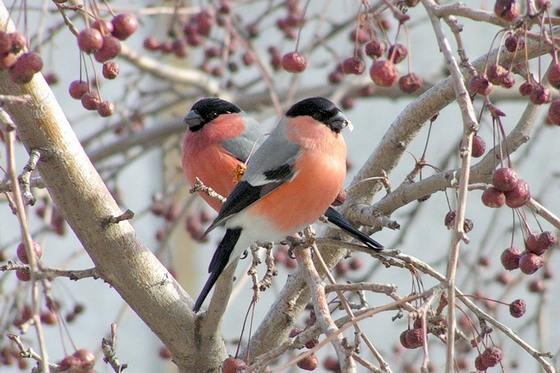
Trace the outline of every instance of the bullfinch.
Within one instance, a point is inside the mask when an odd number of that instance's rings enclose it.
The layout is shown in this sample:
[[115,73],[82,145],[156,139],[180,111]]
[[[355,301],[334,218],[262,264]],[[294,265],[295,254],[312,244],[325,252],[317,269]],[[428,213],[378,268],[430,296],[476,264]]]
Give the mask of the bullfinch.
[[[245,169],[245,163],[250,155],[264,140],[262,125],[250,117],[235,105],[225,100],[213,97],[201,99],[195,103],[185,118],[188,129],[184,139],[182,165],[188,181],[192,186],[197,178],[221,195],[226,197],[232,191]],[[324,213],[328,221],[372,249],[382,248],[380,244],[356,228],[349,222],[334,208],[330,207]],[[212,208],[219,212],[222,203],[215,198],[210,197],[204,193],[199,193]]]
[[[202,99],[195,104],[185,119],[189,129],[184,142],[183,165],[188,180],[192,183],[196,176],[223,196],[232,190],[207,232],[221,225],[226,226],[226,232],[211,261],[209,268],[210,276],[195,304],[194,311],[198,311],[222,271],[252,243],[258,241],[278,241],[312,223],[324,213],[330,221],[375,250],[381,250],[381,245],[351,225],[340,213],[329,207],[342,187],[346,171],[346,146],[340,131],[350,123],[337,106],[325,98],[315,97],[300,101],[290,108],[271,134],[251,157],[249,157],[260,135],[258,124],[247,116],[236,106],[218,98]],[[239,170],[248,157],[247,169],[237,185]],[[219,207],[219,201],[203,195],[212,208]]]

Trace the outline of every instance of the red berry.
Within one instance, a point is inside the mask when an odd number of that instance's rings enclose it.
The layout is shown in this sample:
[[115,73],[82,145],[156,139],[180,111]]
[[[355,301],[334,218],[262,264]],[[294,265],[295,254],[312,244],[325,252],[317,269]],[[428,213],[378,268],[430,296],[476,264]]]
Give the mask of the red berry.
[[556,99],[551,102],[548,112],[548,118],[553,124],[560,125],[560,99]]
[[80,349],[73,353],[73,356],[79,359],[80,360],[80,364],[82,369],[93,369],[96,359],[94,353],[86,349]]
[[544,261],[543,258],[535,254],[528,252],[524,252],[521,256],[519,260],[519,267],[523,273],[530,275],[534,273],[544,265]]
[[41,58],[37,53],[31,52],[27,52],[18,57],[14,65],[10,69],[10,75],[13,81],[18,84],[22,84],[29,83],[32,79],[35,73],[40,72],[43,66],[43,62]]
[[495,347],[490,347],[486,348],[482,354],[482,359],[483,365],[487,367],[487,368],[496,366],[502,359],[502,352],[500,348],[493,346]]
[[423,83],[423,81],[417,74],[413,73],[408,73],[410,74],[403,75],[399,80],[399,88],[405,93],[409,93],[407,94],[413,93],[422,87]]
[[97,108],[97,110],[98,114],[102,117],[107,117],[111,116],[114,112],[114,105],[112,102],[108,101],[102,101],[104,102],[100,102]]
[[25,282],[30,280],[31,278],[30,274],[28,271],[20,270],[16,270],[16,276],[18,280]]
[[447,228],[448,229],[453,229],[455,224],[454,221],[455,223],[456,212],[454,211],[449,211],[446,215],[444,219],[444,224]]
[[283,68],[287,71],[293,73],[299,73],[305,70],[307,62],[304,56],[297,52],[291,52],[284,54],[283,58],[281,63]]
[[102,72],[103,76],[107,79],[114,79],[118,76],[119,72],[119,65],[114,61],[109,61],[105,63],[104,63],[102,68]]
[[358,270],[362,268],[364,264],[363,261],[358,258],[354,258],[351,260],[349,265],[351,270]]
[[340,83],[343,79],[343,75],[341,72],[337,71],[333,71],[328,75],[328,79],[331,84],[336,84]]
[[365,44],[365,54],[372,58],[376,58],[380,57],[384,54],[386,47],[384,43],[383,42],[376,39],[374,39]]
[[398,43],[393,45],[388,49],[387,55],[388,59],[389,60],[393,62],[393,63],[397,64],[404,60],[406,57],[408,53],[408,52],[407,48],[403,45]]
[[485,96],[489,95],[491,93],[493,86],[490,82],[485,74],[480,75],[473,75],[469,81],[469,89],[471,92]]
[[155,51],[159,49],[160,47],[160,43],[155,37],[149,36],[151,37],[147,37],[144,39],[143,46],[144,48],[150,51]]
[[305,370],[311,371],[315,370],[318,366],[318,359],[316,355],[312,353],[304,358],[297,362],[297,366],[302,369]]
[[512,72],[507,72],[501,76],[500,77],[500,85],[503,87],[508,89],[513,87],[515,83],[515,78]]
[[504,167],[505,168],[500,168],[494,171],[493,176],[493,184],[495,188],[501,191],[506,192],[512,191],[516,187],[520,180],[517,174],[513,169]]
[[126,13],[122,13],[115,16],[111,21],[113,28],[112,35],[120,40],[125,40],[137,30],[139,25],[137,18],[132,14]]
[[407,331],[405,338],[406,339],[406,343],[409,347],[406,348],[413,349],[418,348],[422,346],[423,346],[425,338],[424,337],[424,333],[422,329],[420,329],[415,328]]
[[[25,245],[22,241],[17,247],[17,248],[16,252],[19,259],[22,263],[27,264],[29,263]],[[36,260],[40,259],[41,258],[43,254],[43,250],[39,243],[35,241],[32,241],[32,245],[35,255]]]
[[178,58],[183,58],[187,56],[187,44],[182,40],[174,40],[172,44],[172,48],[174,55]]
[[0,56],[0,69],[8,69],[12,67],[16,63],[17,59],[16,55],[12,54],[13,53],[9,53],[2,56]]
[[353,41],[357,41],[357,42],[362,44],[367,42],[370,40],[370,36],[369,32],[365,29],[360,27],[360,28],[352,30],[350,34],[350,40]]
[[247,367],[246,363],[242,360],[240,359],[236,359],[232,357],[228,357],[222,364],[222,373],[237,373],[242,371],[246,369]]
[[520,85],[519,90],[520,94],[525,97],[528,96],[530,96],[533,90],[534,86],[534,85],[532,82],[526,81]]
[[480,355],[478,355],[475,359],[475,364],[474,362],[475,368],[476,370],[482,372],[486,371],[488,367],[485,366],[482,360],[482,356]]
[[501,191],[493,187],[488,187],[483,193],[481,198],[484,205],[491,208],[498,208],[504,205],[506,201],[505,194]]
[[100,102],[99,96],[96,93],[92,92],[88,92],[83,95],[82,94],[81,100],[82,106],[87,110],[97,110],[98,106],[99,106]]
[[539,251],[537,246],[538,237],[537,235],[533,233],[529,233],[525,241],[525,246],[526,250],[533,253],[539,255],[543,253]]
[[327,356],[324,361],[322,366],[326,369],[324,370],[338,372],[340,371],[340,365],[337,358],[332,356]]
[[167,360],[172,358],[172,354],[170,350],[167,347],[163,346],[159,349],[159,354],[160,358]]
[[493,64],[488,66],[487,71],[488,80],[493,84],[498,85],[500,85],[502,76],[504,76],[508,71],[502,66],[498,64]]
[[494,11],[495,15],[499,17],[508,22],[511,22],[520,16],[521,12],[519,4],[516,0],[497,0],[494,7]]
[[349,74],[360,75],[364,72],[365,68],[365,63],[360,58],[354,57],[349,57],[342,62],[342,69],[344,74]]
[[519,180],[515,186],[513,190],[505,193],[506,199],[506,204],[511,208],[517,208],[523,206],[531,197],[529,188],[528,183],[523,180]]
[[255,56],[253,52],[251,51],[246,51],[243,55],[242,57],[243,63],[247,66],[254,64],[255,60]]
[[555,235],[551,232],[549,231],[545,231],[540,234],[538,238],[537,244],[537,248],[540,250],[545,251],[557,243],[557,239]]
[[500,259],[503,267],[507,270],[513,270],[519,268],[519,263],[521,255],[521,254],[520,250],[514,247],[510,247],[510,248],[505,249],[501,255]]
[[473,137],[472,148],[472,157],[478,158],[484,155],[486,149],[486,145],[483,139],[478,135],[474,135]]
[[515,299],[509,306],[509,310],[512,317],[518,318],[522,317],[526,312],[526,303],[524,300],[520,299]]
[[101,19],[96,19],[91,25],[92,28],[99,30],[102,34],[103,35],[108,35],[112,33],[114,29],[113,25],[110,21]]
[[380,60],[373,62],[369,72],[370,76],[374,83],[380,86],[387,87],[391,87],[398,81],[399,75],[395,65],[391,61],[385,60]]
[[551,65],[548,71],[547,79],[552,86],[556,88],[560,88],[560,64],[556,63]]
[[58,363],[60,371],[64,372],[68,371],[70,372],[76,370],[80,370],[81,360],[78,358],[74,356],[70,355],[65,357]]
[[512,53],[516,51],[518,48],[520,49],[524,48],[524,43],[523,39],[519,38],[515,35],[514,36],[513,34],[508,36],[505,40],[504,44],[507,50]]
[[41,322],[47,325],[56,325],[58,321],[58,318],[56,312],[50,311],[45,311],[40,314],[40,318]]
[[77,99],[81,99],[83,95],[89,91],[89,86],[86,81],[80,80],[76,80],[72,81],[69,87],[69,93],[72,98]]
[[349,267],[347,262],[346,261],[342,261],[338,263],[337,263],[335,267],[335,271],[337,276],[344,276],[348,270]]
[[543,293],[546,289],[546,287],[544,281],[540,279],[536,279],[536,280],[531,281],[528,286],[528,288],[529,292],[534,293]]
[[80,50],[86,53],[92,53],[102,48],[103,44],[103,36],[99,30],[92,28],[86,28],[79,33],[77,39]]
[[530,95],[530,99],[532,103],[536,105],[540,105],[545,103],[550,102],[551,97],[550,92],[547,88],[545,88],[540,84],[534,84],[533,89]]
[[399,337],[400,342],[403,347],[408,349],[412,348],[408,343],[406,338],[409,330],[406,330],[402,332]]
[[111,35],[106,35],[108,36],[103,37],[103,44],[101,48],[94,53],[95,60],[102,63],[117,57],[121,50],[121,44],[119,40]]
[[500,272],[496,277],[496,281],[501,284],[503,285],[507,285],[511,283],[513,280],[512,276],[507,272]]

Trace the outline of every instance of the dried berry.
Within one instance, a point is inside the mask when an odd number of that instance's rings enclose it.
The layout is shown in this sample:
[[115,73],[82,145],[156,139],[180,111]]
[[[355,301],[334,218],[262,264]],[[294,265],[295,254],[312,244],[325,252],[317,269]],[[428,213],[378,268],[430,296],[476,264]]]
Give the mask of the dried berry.
[[493,88],[493,86],[487,78],[486,73],[481,75],[476,75],[472,77],[469,81],[469,90],[474,93],[486,96],[490,94]]
[[114,105],[112,102],[108,101],[103,101],[98,104],[97,110],[98,114],[102,117],[107,117],[111,116],[114,112]]
[[538,251],[537,245],[538,237],[536,234],[531,232],[531,234],[530,232],[525,240],[525,246],[526,250],[533,253],[539,255],[543,253]]
[[318,366],[318,360],[317,356],[313,353],[309,355],[302,359],[297,362],[297,366],[303,370],[307,370],[310,371],[315,370]]
[[80,50],[86,53],[93,53],[100,49],[103,45],[103,36],[99,30],[92,28],[86,28],[79,33],[77,37],[78,45]]
[[114,61],[109,61],[105,63],[104,63],[102,68],[102,72],[103,76],[107,79],[114,79],[118,76],[119,72],[119,64]]
[[519,268],[519,263],[521,255],[521,254],[520,250],[514,247],[510,247],[510,248],[505,249],[501,255],[500,259],[503,267],[507,270],[513,270]]
[[517,208],[523,206],[531,197],[529,188],[528,183],[523,180],[519,180],[515,186],[511,191],[505,193],[506,199],[506,205],[512,208]]
[[397,64],[404,60],[407,56],[408,52],[407,48],[403,45],[398,43],[393,45],[388,49],[387,55],[388,59],[389,60],[393,62],[393,63]]
[[100,99],[98,95],[96,93],[92,92],[86,92],[81,98],[81,102],[83,107],[87,110],[97,110],[98,107],[100,103]]
[[557,239],[555,235],[551,232],[549,231],[545,231],[540,234],[538,238],[537,245],[538,250],[543,252],[545,251],[557,243]]
[[73,353],[73,356],[79,359],[80,361],[81,368],[85,370],[90,370],[94,367],[96,359],[94,353],[86,349],[80,349]]
[[520,16],[521,12],[519,4],[516,0],[496,0],[494,10],[495,15],[499,17],[508,22],[511,22]]
[[[25,245],[22,241],[17,247],[16,251],[18,259],[23,263],[25,264],[29,264],[29,262]],[[34,251],[36,260],[40,259],[41,258],[43,254],[43,250],[41,246],[38,242],[34,241],[31,242]]]
[[133,14],[127,13],[122,13],[115,16],[111,21],[113,28],[112,35],[120,40],[125,40],[130,36],[137,30],[139,25],[137,18]]
[[101,48],[94,53],[95,60],[102,63],[117,57],[121,50],[121,44],[119,40],[111,35],[103,36],[103,44]]
[[533,104],[538,105],[544,104],[550,102],[551,97],[550,92],[547,88],[545,88],[540,84],[534,84],[533,89],[530,95],[530,99]]
[[525,97],[530,96],[534,88],[534,84],[533,83],[529,81],[526,81],[520,85],[519,90],[520,94]]
[[360,58],[354,57],[349,57],[342,62],[342,69],[344,74],[347,74],[360,75],[364,72],[365,68],[365,63]]
[[242,371],[246,369],[247,367],[246,363],[242,360],[231,357],[227,357],[222,364],[222,373],[237,373]]
[[484,155],[486,149],[486,145],[483,139],[479,135],[475,135],[473,136],[472,147],[472,151],[471,153],[472,157],[478,158]]
[[35,73],[37,73],[41,70],[43,66],[43,62],[41,58],[37,53],[31,52],[27,52],[18,57],[14,65],[10,69],[10,75],[13,81],[18,84],[22,84],[29,83],[32,79]]
[[385,60],[380,60],[373,62],[369,72],[370,76],[374,83],[380,86],[385,87],[390,87],[394,85],[398,80],[399,76],[395,65],[391,61]]
[[488,80],[493,84],[498,85],[500,85],[502,76],[504,76],[508,71],[502,66],[498,64],[493,64],[488,66],[487,71]]
[[376,39],[374,39],[365,44],[365,54],[372,58],[376,58],[381,57],[384,53],[386,48],[384,43],[383,42]]
[[521,256],[519,260],[519,267],[523,273],[530,275],[534,273],[544,265],[544,261],[542,257],[532,253],[528,252],[524,252]]
[[414,328],[407,331],[406,334],[405,339],[409,349],[413,349],[421,347],[424,343],[425,337],[423,330]]
[[89,86],[86,81],[80,80],[76,80],[72,81],[69,87],[69,93],[72,98],[77,99],[81,99],[83,95],[89,91]]
[[413,93],[422,87],[423,83],[423,81],[417,74],[413,73],[408,73],[410,74],[403,75],[399,80],[399,88],[405,93],[409,93],[407,94]]
[[493,184],[495,188],[501,191],[506,192],[512,191],[517,185],[519,181],[519,177],[513,169],[504,167],[505,168],[500,168],[494,171],[493,176]]
[[560,63],[556,63],[551,65],[548,71],[547,79],[552,86],[556,88],[560,88]]
[[526,312],[526,303],[524,300],[520,299],[515,299],[509,306],[509,310],[512,317],[518,318],[522,317]]
[[520,49],[524,48],[524,43],[523,39],[519,38],[515,35],[511,34],[505,40],[504,44],[506,48],[509,52],[514,53],[518,48]]
[[112,33],[114,29],[113,25],[110,21],[101,19],[96,19],[91,25],[91,27],[100,31],[103,36],[108,35]]
[[502,352],[500,348],[493,346],[495,347],[490,347],[486,348],[482,354],[482,359],[483,365],[487,367],[487,368],[496,366],[502,359]]
[[555,99],[550,104],[548,112],[547,117],[551,122],[553,124],[560,125],[560,99]]
[[488,187],[483,193],[481,198],[484,205],[491,208],[498,208],[504,205],[506,201],[506,197],[504,193],[496,188],[492,187]]

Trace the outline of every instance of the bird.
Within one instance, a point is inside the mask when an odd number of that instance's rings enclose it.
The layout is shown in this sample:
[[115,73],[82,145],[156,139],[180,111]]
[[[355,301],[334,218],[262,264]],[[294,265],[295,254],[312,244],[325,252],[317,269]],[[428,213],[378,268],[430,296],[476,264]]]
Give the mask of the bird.
[[[321,97],[312,97],[298,102],[289,109],[268,138],[263,142],[259,124],[248,116],[236,105],[219,98],[205,98],[195,103],[185,118],[188,128],[183,145],[183,167],[188,181],[192,184],[197,177],[221,195],[229,195],[223,206],[219,201],[204,194],[201,196],[220,213],[205,233],[221,225],[226,226],[226,233],[216,250],[209,266],[210,275],[193,308],[197,312],[220,275],[230,262],[239,256],[254,241],[275,241],[280,240],[312,223],[324,213],[329,221],[375,250],[381,250],[383,246],[353,226],[337,211],[329,206],[342,187],[346,171],[346,146],[340,131],[351,123],[337,106],[329,100]],[[238,184],[239,170],[246,162],[247,168]]]

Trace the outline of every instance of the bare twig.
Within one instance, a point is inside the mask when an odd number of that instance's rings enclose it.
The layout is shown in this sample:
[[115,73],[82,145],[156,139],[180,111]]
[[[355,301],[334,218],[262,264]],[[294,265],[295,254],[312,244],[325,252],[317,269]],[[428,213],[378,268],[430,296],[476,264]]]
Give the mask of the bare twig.
[[111,334],[110,338],[103,338],[101,345],[104,357],[105,362],[111,365],[115,373],[120,373],[127,368],[127,363],[121,363],[116,355],[115,351],[116,345],[116,330],[117,326],[116,323],[111,323]]
[[[75,281],[80,280],[86,278],[90,278],[97,279],[100,277],[95,267],[90,269],[80,270],[65,270],[50,268],[42,268],[37,271],[36,274],[37,279],[46,279],[51,280],[57,277],[65,277],[71,280]],[[8,262],[8,263],[0,266],[0,272],[7,271],[23,271],[29,273],[31,272],[29,266],[17,264],[12,262]]]
[[193,186],[189,191],[190,193],[201,192],[207,195],[212,198],[216,199],[222,203],[227,199],[216,192],[211,188],[205,185],[204,184],[199,178],[196,178]]
[[18,179],[23,189],[23,197],[26,203],[30,205],[34,205],[35,199],[31,191],[31,185],[30,181],[31,177],[31,174],[35,169],[40,158],[40,151],[37,149],[31,149],[28,161],[22,173]]

